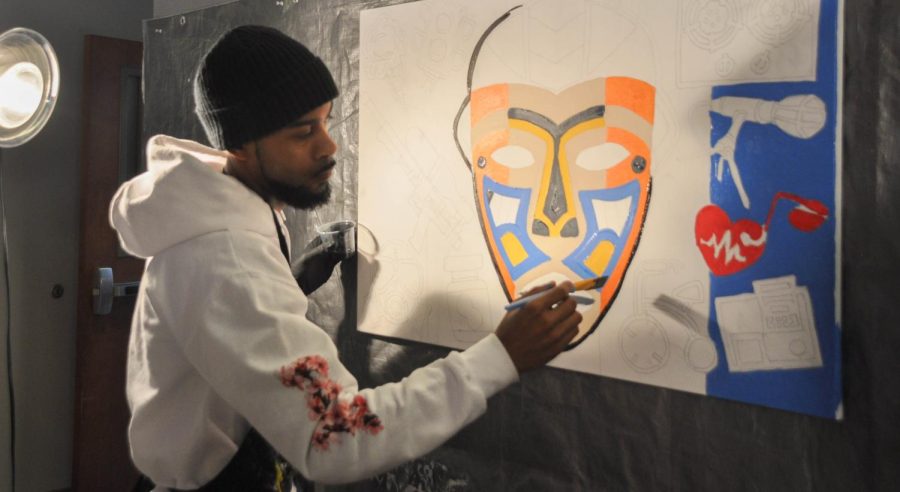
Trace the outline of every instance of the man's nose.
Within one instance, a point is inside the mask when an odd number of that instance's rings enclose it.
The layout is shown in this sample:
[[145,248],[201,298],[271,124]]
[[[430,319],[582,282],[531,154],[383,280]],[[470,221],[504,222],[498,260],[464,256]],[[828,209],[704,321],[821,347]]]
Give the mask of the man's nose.
[[327,128],[323,128],[323,131],[321,132],[322,136],[319,141],[318,146],[317,153],[317,157],[330,157],[334,155],[337,150],[337,146],[334,140],[330,136],[329,132]]
[[554,237],[577,237],[579,233],[578,225],[570,206],[566,191],[566,184],[569,180],[569,176],[564,176],[559,162],[558,151],[554,151],[551,173],[542,180],[538,203],[543,202],[543,206],[538,208],[535,212],[535,216],[532,225],[532,233],[539,236]]

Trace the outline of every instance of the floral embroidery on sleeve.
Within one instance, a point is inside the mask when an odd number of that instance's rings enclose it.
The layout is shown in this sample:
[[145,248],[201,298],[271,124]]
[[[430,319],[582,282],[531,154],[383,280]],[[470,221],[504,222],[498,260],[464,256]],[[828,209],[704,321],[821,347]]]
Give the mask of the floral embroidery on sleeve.
[[369,412],[367,401],[362,395],[356,395],[349,401],[340,401],[338,397],[342,386],[328,378],[328,363],[322,356],[315,355],[300,358],[290,364],[283,366],[280,371],[280,379],[285,387],[296,387],[306,393],[310,419],[319,422],[313,436],[313,445],[320,450],[328,450],[330,443],[338,440],[337,433],[348,433],[354,436],[359,429],[375,436],[384,428],[378,416]]

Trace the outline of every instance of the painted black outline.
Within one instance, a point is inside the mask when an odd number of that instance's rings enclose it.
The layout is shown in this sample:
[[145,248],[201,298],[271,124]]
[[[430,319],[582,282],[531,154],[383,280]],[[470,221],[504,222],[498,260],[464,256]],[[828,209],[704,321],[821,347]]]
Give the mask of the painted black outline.
[[[569,130],[580,123],[605,117],[605,105],[596,105],[585,109],[568,118],[559,124],[542,114],[526,108],[510,107],[507,113],[509,119],[527,122],[534,125],[543,130],[552,137],[554,146],[553,161],[551,165],[551,181],[550,190],[560,190],[562,181],[559,157],[562,136]],[[557,198],[553,195],[550,200],[545,200],[543,213],[546,218],[556,224],[560,218],[568,212],[569,203],[563,198],[564,209],[560,212],[555,212],[550,202]]]
[[483,33],[476,44],[471,55],[467,75],[467,90],[466,95],[462,102],[454,119],[453,128],[453,136],[457,149],[470,172],[473,171],[471,163],[461,146],[458,136],[458,128],[461,117],[466,107],[470,101],[473,77],[476,62],[484,43],[493,30],[509,17],[513,11],[522,7],[522,5],[517,5],[507,11],[493,22]]

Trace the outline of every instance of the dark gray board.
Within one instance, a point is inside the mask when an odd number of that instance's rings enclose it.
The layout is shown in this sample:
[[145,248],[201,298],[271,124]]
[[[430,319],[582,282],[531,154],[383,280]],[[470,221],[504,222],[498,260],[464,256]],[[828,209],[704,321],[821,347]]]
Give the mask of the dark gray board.
[[[534,372],[489,401],[488,413],[430,455],[369,482],[344,488],[356,490],[648,490],[900,490],[900,192],[900,1],[855,0],[846,4],[844,55],[842,288],[844,405],[845,420],[840,422],[552,368]],[[334,73],[343,94],[335,104],[340,161],[345,167],[337,195],[351,215],[355,215],[359,46],[359,10],[403,1],[303,0],[246,0],[179,16],[145,22],[145,130],[148,135],[163,133],[206,142],[192,109],[191,76],[199,56],[226,30],[240,24],[266,24],[286,31],[320,54]],[[445,354],[446,350],[405,342],[379,340],[355,331],[355,265],[348,262],[314,301],[310,316],[335,337],[343,361],[366,387],[400,379],[413,369]],[[308,236],[308,223],[297,214],[291,224],[297,249]]]

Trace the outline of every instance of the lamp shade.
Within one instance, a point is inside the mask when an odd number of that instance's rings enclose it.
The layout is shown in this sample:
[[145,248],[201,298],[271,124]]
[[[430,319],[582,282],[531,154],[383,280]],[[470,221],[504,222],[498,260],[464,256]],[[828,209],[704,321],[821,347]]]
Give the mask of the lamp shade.
[[14,28],[0,34],[0,147],[4,148],[15,147],[28,141],[38,133],[46,123],[54,108],[58,94],[59,84],[59,68],[56,55],[49,42],[40,34],[27,28]]

